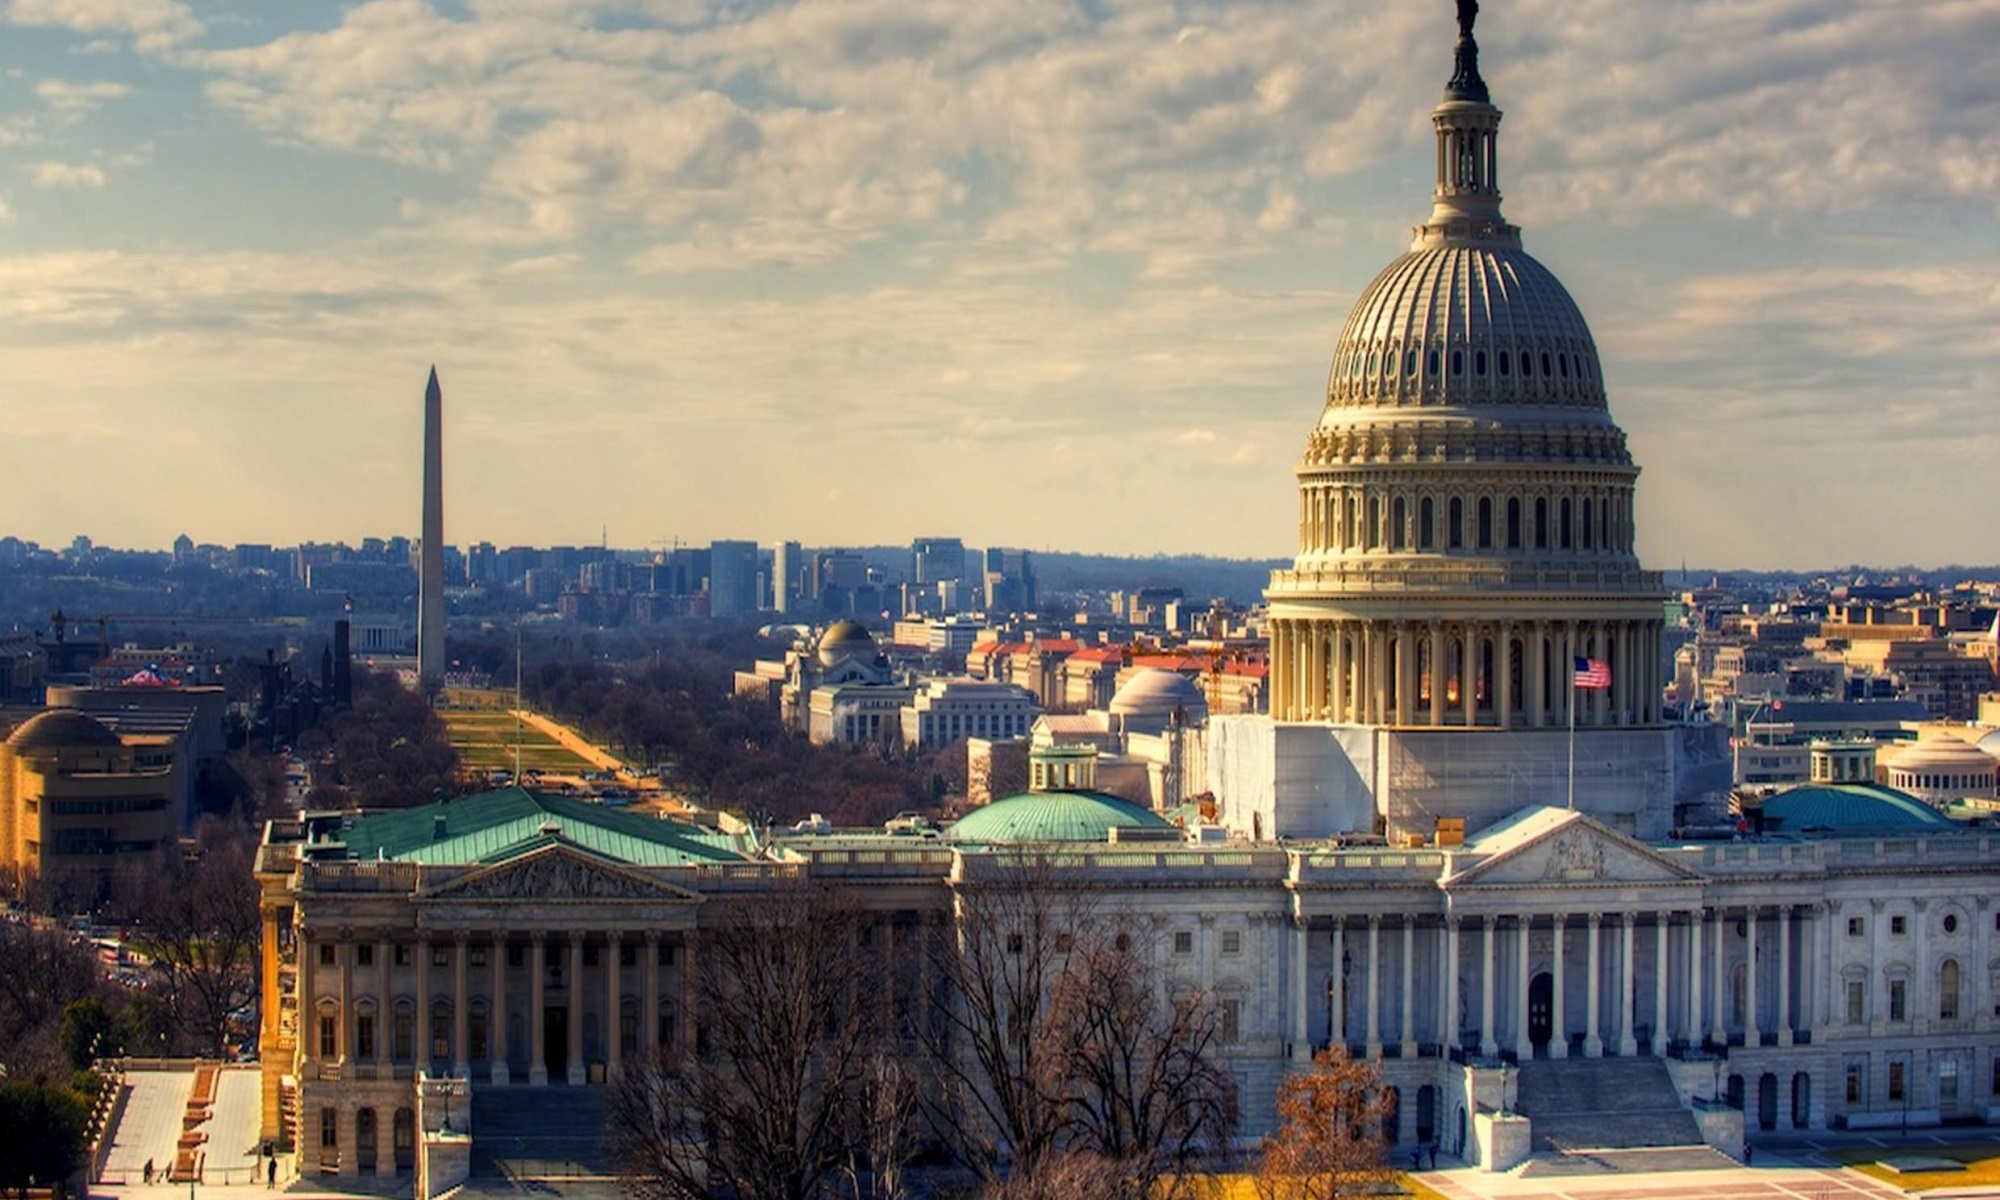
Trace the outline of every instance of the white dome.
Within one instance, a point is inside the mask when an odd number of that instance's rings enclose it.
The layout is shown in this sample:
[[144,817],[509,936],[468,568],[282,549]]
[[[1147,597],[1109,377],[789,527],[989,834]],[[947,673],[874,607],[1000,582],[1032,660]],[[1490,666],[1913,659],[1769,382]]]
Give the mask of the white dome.
[[1123,718],[1127,730],[1147,731],[1165,728],[1176,711],[1180,712],[1183,722],[1190,726],[1204,723],[1208,714],[1207,700],[1191,680],[1176,672],[1160,668],[1146,668],[1135,673],[1117,690],[1108,707],[1108,711]]

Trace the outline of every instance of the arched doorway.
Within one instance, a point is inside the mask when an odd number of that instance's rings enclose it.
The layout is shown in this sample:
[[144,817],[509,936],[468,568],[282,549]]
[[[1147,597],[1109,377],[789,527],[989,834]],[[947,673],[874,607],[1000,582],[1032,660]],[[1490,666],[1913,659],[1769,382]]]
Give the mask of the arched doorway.
[[566,1077],[568,1065],[568,1037],[570,1014],[567,1006],[550,1004],[544,1007],[544,1045],[545,1067],[549,1078],[553,1080]]
[[1745,1081],[1741,1075],[1732,1074],[1728,1077],[1726,1098],[1729,1105],[1737,1110],[1742,1111],[1744,1107],[1745,1097]]
[[378,1159],[378,1125],[375,1109],[363,1108],[356,1113],[356,1156],[357,1168],[361,1173],[372,1174],[376,1171]]
[[1463,1159],[1465,1151],[1466,1139],[1466,1111],[1463,1105],[1455,1106],[1455,1130],[1453,1155]]
[[1768,1131],[1776,1128],[1777,1118],[1778,1081],[1774,1073],[1766,1072],[1759,1077],[1757,1119],[1759,1129]]
[[1400,1141],[1400,1090],[1392,1085],[1384,1089],[1385,1101],[1381,1121],[1381,1130],[1382,1140],[1385,1145],[1394,1145]]
[[1546,972],[1535,974],[1530,983],[1528,997],[1528,1035],[1536,1058],[1546,1057],[1553,1033],[1552,1022],[1552,1003],[1553,989],[1552,976]]
[[1419,1086],[1416,1115],[1416,1138],[1418,1143],[1427,1145],[1435,1141],[1437,1136],[1436,1111],[1438,1100],[1438,1089],[1433,1085],[1426,1084]]
[[415,1162],[415,1121],[413,1108],[403,1107],[395,1110],[392,1127],[392,1139],[395,1169],[399,1174],[413,1171]]
[[1805,1129],[1810,1127],[1811,1118],[1810,1107],[1810,1076],[1804,1072],[1794,1073],[1791,1084],[1792,1096],[1792,1124],[1795,1129]]

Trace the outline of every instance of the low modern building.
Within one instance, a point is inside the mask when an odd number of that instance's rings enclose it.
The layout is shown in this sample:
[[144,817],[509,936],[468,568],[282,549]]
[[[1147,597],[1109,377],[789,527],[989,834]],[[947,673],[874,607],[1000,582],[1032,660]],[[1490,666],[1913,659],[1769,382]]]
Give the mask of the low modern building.
[[152,734],[119,735],[102,722],[79,711],[48,710],[21,723],[0,746],[0,863],[26,876],[85,870],[106,875],[120,864],[139,861],[177,843],[185,820],[183,764],[173,736]]

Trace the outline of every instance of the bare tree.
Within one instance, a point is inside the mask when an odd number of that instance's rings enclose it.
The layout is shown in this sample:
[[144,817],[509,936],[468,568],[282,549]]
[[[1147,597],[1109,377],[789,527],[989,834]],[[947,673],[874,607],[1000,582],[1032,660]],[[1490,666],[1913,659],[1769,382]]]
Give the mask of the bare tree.
[[1263,1140],[1263,1159],[1257,1179],[1258,1195],[1265,1200],[1335,1200],[1372,1191],[1393,1173],[1386,1166],[1383,1121],[1392,1103],[1377,1065],[1352,1058],[1345,1047],[1335,1046],[1317,1053],[1310,1069],[1289,1075],[1281,1085],[1277,1097],[1278,1131]]
[[914,1069],[899,1059],[879,1051],[868,1060],[859,1109],[859,1136],[851,1147],[848,1171],[850,1192],[859,1200],[902,1200],[907,1195],[905,1171],[916,1150],[916,1119],[918,1104],[918,1082]]
[[960,881],[956,942],[940,947],[941,976],[949,986],[931,1026],[933,1057],[944,1083],[928,1112],[968,1164],[992,1182],[1008,1174],[1027,1182],[1050,1174],[1067,1179],[1096,1161],[1144,1194],[1226,1140],[1237,1122],[1233,1080],[1217,1061],[1224,1028],[1221,1009],[1208,994],[1190,991],[1170,996],[1142,920],[1125,925],[1104,912],[1086,893],[1064,884],[1052,859],[1031,857],[984,867],[986,877]]
[[256,998],[261,931],[258,888],[253,871],[253,847],[248,830],[239,824],[211,819],[201,822],[193,856],[172,852],[160,858],[154,870],[133,873],[121,880],[122,905],[139,922],[133,941],[167,976],[168,1005],[183,1036],[205,1054],[226,1053],[230,1015]]
[[625,1068],[613,1095],[608,1121],[628,1194],[647,1200],[691,1200],[718,1192],[748,1200],[810,1200],[832,1187],[865,1125],[859,1109],[879,1022],[860,943],[861,918],[851,905],[827,889],[800,887],[743,899],[699,942],[695,995],[700,1031],[681,1046]]

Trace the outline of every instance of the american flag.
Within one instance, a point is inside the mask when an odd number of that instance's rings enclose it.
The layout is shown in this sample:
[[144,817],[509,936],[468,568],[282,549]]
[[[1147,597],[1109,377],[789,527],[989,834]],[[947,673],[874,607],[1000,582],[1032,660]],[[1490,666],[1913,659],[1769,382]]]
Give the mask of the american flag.
[[1577,656],[1574,660],[1574,686],[1579,689],[1592,690],[1608,690],[1611,686],[1609,665],[1607,660]]

